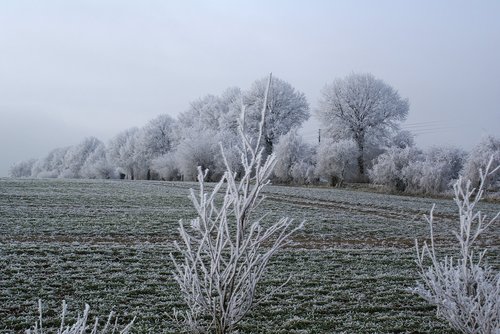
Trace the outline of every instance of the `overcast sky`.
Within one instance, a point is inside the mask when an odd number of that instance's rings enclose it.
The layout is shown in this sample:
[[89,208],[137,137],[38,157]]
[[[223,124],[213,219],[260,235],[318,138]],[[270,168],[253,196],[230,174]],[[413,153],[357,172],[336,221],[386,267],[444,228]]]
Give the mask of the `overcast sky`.
[[[0,176],[6,176],[10,165],[20,160],[43,157],[53,148],[76,144],[88,136],[96,136],[105,142],[122,130],[134,126],[141,126],[162,112],[175,116],[186,109],[190,101],[207,94],[219,94],[227,87],[238,86],[244,89],[270,72],[305,93],[314,112],[321,90],[325,84],[354,72],[370,72],[398,90],[401,96],[409,98],[410,110],[405,128],[415,131],[418,146],[455,145],[469,149],[485,135],[500,135],[500,1],[332,1],[251,0],[247,1],[112,1],[98,0],[46,1],[0,0]],[[303,132],[307,139],[314,140],[320,123],[312,119]]]

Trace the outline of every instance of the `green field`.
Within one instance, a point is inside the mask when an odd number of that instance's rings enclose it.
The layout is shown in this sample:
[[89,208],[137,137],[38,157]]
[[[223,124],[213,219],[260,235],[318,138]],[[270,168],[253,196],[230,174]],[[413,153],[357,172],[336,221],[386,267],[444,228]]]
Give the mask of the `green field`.
[[[181,331],[170,319],[174,308],[183,309],[182,301],[172,276],[172,264],[169,257],[178,234],[178,220],[192,218],[194,211],[187,197],[188,189],[197,184],[169,182],[62,180],[20,180],[0,179],[0,333],[22,332],[35,322],[37,315],[37,299],[44,299],[46,326],[56,325],[61,302],[66,299],[72,317],[87,303],[91,305],[93,314],[106,315],[112,308],[119,313],[123,323],[137,315],[133,333],[177,333]],[[279,286],[291,275],[292,279],[283,290],[253,310],[241,324],[241,333],[452,333],[443,322],[434,317],[435,310],[417,297],[404,290],[415,285],[414,238],[422,240],[427,236],[427,226],[422,217],[436,202],[436,231],[438,242],[446,252],[453,252],[453,237],[448,232],[456,223],[456,211],[453,201],[385,195],[355,191],[271,186],[266,191],[267,198],[260,208],[261,212],[270,212],[268,219],[273,220],[285,215],[306,223],[304,230],[296,235],[292,244],[278,254],[272,262],[259,290],[261,296]],[[491,248],[486,260],[496,267],[500,267],[500,231],[498,222],[481,238],[481,243]],[[482,209],[490,214],[500,209],[500,204],[483,203]]]

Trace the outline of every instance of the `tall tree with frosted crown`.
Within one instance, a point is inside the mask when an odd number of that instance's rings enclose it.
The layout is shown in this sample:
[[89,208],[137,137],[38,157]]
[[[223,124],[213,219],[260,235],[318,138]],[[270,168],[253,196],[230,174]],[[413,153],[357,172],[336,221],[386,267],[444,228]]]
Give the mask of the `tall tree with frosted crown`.
[[273,152],[273,147],[277,142],[279,138],[287,133],[293,128],[298,127],[309,118],[309,105],[305,96],[302,92],[296,90],[292,85],[285,81],[273,76],[269,89],[267,98],[266,99],[267,79],[265,78],[255,81],[250,89],[244,94],[243,101],[247,110],[246,112],[247,124],[256,136],[259,127],[262,107],[265,100],[267,111],[265,117],[262,135],[265,153],[269,155]]
[[402,99],[397,91],[383,81],[376,78],[371,74],[358,74],[354,73],[342,79],[337,79],[331,84],[325,86],[320,99],[317,114],[320,119],[327,127],[332,136],[337,139],[352,139],[356,142],[358,149],[357,163],[360,177],[364,179],[365,171],[365,152],[368,141],[383,142],[391,136],[399,127],[399,123],[405,120],[408,114],[409,104],[408,99]]

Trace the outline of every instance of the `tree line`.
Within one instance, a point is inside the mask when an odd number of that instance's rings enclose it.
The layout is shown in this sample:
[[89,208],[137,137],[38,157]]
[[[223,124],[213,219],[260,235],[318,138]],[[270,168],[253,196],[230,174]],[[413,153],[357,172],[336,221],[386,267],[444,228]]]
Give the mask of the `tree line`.
[[[323,130],[320,143],[308,144],[297,131],[311,115],[309,104],[304,94],[282,79],[273,78],[266,103],[267,110],[262,135],[257,131],[266,87],[266,78],[255,81],[247,91],[234,87],[229,88],[219,95],[207,95],[191,102],[188,108],[175,119],[165,114],[152,119],[142,128],[133,127],[119,133],[106,144],[94,137],[87,138],[77,145],[53,150],[43,158],[23,161],[13,165],[10,170],[11,177],[54,178],[121,178],[135,180],[177,180],[194,181],[197,176],[197,166],[208,169],[207,181],[219,181],[225,169],[219,146],[220,142],[232,168],[239,173],[243,172],[237,147],[238,139],[238,117],[245,108],[245,125],[249,132],[249,138],[255,141],[260,135],[267,155],[275,153],[277,162],[272,177],[272,182],[297,185],[327,183],[333,186],[341,186],[346,182],[370,182],[391,190],[418,193],[438,193],[448,190],[450,185],[462,173],[466,178],[477,179],[477,169],[486,164],[491,155],[500,164],[500,138],[486,137],[469,153],[457,147],[434,147],[424,150],[417,148],[411,133],[401,129],[401,123],[406,120],[409,110],[409,100],[401,98],[396,89],[371,74],[354,74],[335,80],[323,88],[316,113]],[[500,173],[495,173],[489,183],[499,185]]]

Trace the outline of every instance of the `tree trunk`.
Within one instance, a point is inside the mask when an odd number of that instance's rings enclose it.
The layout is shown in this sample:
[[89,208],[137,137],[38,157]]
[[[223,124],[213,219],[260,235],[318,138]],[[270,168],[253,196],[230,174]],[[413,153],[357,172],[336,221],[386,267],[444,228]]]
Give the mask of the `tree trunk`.
[[355,137],[355,140],[358,146],[358,156],[357,161],[358,165],[358,169],[360,181],[364,180],[365,171],[364,156],[364,135],[365,134],[361,133],[359,135]]
[[361,178],[365,177],[364,176],[364,162],[363,153],[364,152],[360,151],[357,160],[359,173]]
[[267,137],[264,138],[265,144],[265,154],[268,156],[272,154],[273,152],[273,143],[271,139]]
[[330,178],[330,186],[332,187],[336,187],[338,184],[339,180],[337,176],[335,175],[331,175]]

